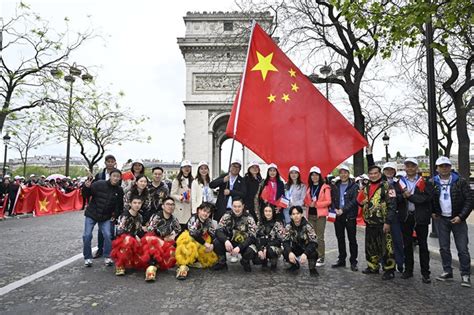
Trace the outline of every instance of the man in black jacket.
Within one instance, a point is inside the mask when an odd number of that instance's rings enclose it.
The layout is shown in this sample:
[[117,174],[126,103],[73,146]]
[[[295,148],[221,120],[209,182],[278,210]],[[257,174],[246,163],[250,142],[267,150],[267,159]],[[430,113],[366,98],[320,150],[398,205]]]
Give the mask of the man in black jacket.
[[350,262],[352,271],[357,271],[358,269],[357,265],[358,247],[356,236],[356,222],[358,211],[358,204],[356,199],[358,190],[357,184],[349,178],[350,173],[348,166],[341,166],[339,169],[339,174],[340,180],[335,183],[331,188],[331,193],[332,205],[336,210],[335,232],[337,237],[339,254],[337,262],[331,266],[332,268],[345,267],[347,254],[346,250],[345,231],[346,229],[348,234],[350,253]]
[[111,229],[112,221],[120,215],[123,210],[123,190],[120,185],[121,173],[119,170],[115,169],[110,172],[110,176],[109,180],[100,180],[93,183],[89,180],[85,181],[82,191],[83,195],[92,198],[85,211],[85,224],[83,236],[83,253],[86,267],[92,266],[92,253],[91,249],[92,231],[97,223],[104,237],[104,250],[105,264],[111,266],[113,263],[110,258],[111,244]]
[[420,264],[423,283],[430,283],[430,268],[429,264],[430,260],[427,240],[431,214],[431,206],[433,190],[431,183],[425,182],[423,178],[418,175],[418,163],[416,159],[408,158],[404,162],[407,175],[401,178],[398,184],[402,190],[402,194],[404,201],[403,206],[399,208],[399,212],[403,214],[403,236],[405,263],[405,270],[400,278],[407,279],[413,277],[414,260],[413,247],[413,232],[415,229],[419,247]]
[[439,174],[433,178],[434,185],[433,206],[433,218],[438,221],[438,234],[441,259],[442,257],[443,273],[435,280],[444,281],[453,279],[452,266],[451,268],[452,258],[450,248],[450,244],[451,240],[450,236],[452,231],[458,253],[462,280],[461,285],[465,287],[471,287],[470,276],[471,270],[471,261],[468,246],[468,229],[466,221],[472,210],[472,203],[469,185],[467,181],[451,170],[451,161],[446,157],[442,156],[436,160],[437,170]]
[[210,182],[209,187],[212,189],[219,188],[219,191],[216,204],[217,211],[214,215],[214,220],[219,221],[226,211],[230,210],[232,207],[232,202],[233,198],[244,199],[246,192],[246,188],[243,179],[239,174],[242,164],[239,160],[233,160],[231,164],[230,170],[229,174],[224,174]]

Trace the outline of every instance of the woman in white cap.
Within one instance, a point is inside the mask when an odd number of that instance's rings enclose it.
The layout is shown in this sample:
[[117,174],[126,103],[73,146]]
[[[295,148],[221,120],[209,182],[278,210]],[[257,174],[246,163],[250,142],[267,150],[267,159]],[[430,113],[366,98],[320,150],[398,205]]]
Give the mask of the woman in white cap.
[[122,174],[122,185],[121,185],[124,190],[129,187],[134,183],[137,176],[146,174],[145,173],[145,168],[143,162],[139,160],[134,160],[131,165],[130,170]]
[[281,213],[281,209],[278,205],[279,200],[284,196],[284,184],[280,176],[277,165],[272,162],[268,167],[267,171],[267,175],[265,179],[261,184],[258,192],[255,198],[255,211],[259,222],[263,215],[262,212],[266,204],[271,204],[276,206],[276,211],[278,215],[278,220],[283,221],[284,219]]
[[295,206],[303,206],[306,194],[306,185],[302,182],[300,173],[300,169],[296,166],[291,166],[289,170],[288,180],[285,186],[285,196],[289,203],[288,207],[283,210],[285,220],[284,224],[289,224],[291,220],[289,213],[290,207]]
[[326,220],[329,213],[329,207],[331,204],[331,189],[329,185],[325,183],[323,178],[321,175],[321,171],[317,166],[313,166],[310,170],[308,178],[308,188],[306,192],[305,204],[308,208],[307,216],[309,222],[313,227],[316,233],[318,244],[318,249],[317,247],[318,255],[317,266],[325,266],[325,243],[324,236],[325,234]]
[[260,173],[260,168],[258,162],[251,162],[248,167],[247,172],[244,177],[244,184],[246,187],[246,193],[244,197],[244,202],[246,207],[256,222],[257,222],[257,215],[255,211],[255,205],[254,201],[258,191],[259,186],[262,181],[262,177]]
[[209,166],[207,162],[201,161],[198,165],[198,169],[195,177],[192,183],[191,188],[191,204],[192,214],[197,213],[197,209],[203,202],[214,203],[214,195],[212,190],[209,186],[210,181],[209,170]]
[[176,204],[174,214],[173,214],[178,220],[181,226],[182,231],[186,229],[187,222],[191,216],[191,189],[193,178],[191,171],[192,166],[189,160],[184,160],[181,164],[179,173],[172,183],[170,196],[174,199]]

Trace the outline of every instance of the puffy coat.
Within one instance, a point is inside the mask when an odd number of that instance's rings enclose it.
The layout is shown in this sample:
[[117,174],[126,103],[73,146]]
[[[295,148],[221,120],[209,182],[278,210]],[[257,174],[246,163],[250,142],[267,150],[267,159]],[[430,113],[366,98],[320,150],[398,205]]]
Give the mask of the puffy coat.
[[123,201],[124,193],[122,188],[118,185],[112,185],[109,180],[100,180],[92,183],[90,187],[83,186],[82,191],[83,195],[87,198],[92,197],[85,211],[84,215],[91,218],[96,221],[101,222],[111,219],[113,217],[117,218],[123,212]]

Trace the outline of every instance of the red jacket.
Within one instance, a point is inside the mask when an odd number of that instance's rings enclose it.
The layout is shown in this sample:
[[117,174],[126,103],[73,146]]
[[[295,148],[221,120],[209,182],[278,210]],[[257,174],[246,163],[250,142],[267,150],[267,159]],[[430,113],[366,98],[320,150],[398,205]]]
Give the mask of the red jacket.
[[[323,184],[320,190],[318,198],[316,202],[315,207],[317,209],[317,213],[318,217],[327,217],[329,212],[329,207],[331,204],[331,189],[329,185],[325,184]],[[311,194],[309,186],[306,192],[306,196],[304,202],[304,203],[308,208],[306,214],[308,218],[309,212],[309,208],[311,204],[312,201]]]

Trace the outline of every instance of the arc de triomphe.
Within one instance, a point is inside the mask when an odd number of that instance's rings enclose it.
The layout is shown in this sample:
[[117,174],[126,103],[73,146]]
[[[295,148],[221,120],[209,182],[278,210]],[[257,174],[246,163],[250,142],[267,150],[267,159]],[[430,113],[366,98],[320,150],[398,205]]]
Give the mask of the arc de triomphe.
[[[248,43],[250,25],[252,17],[265,28],[271,24],[273,19],[270,13],[248,14],[233,12],[192,13],[188,12],[184,19],[186,30],[184,38],[178,38],[178,44],[185,60],[186,68],[186,98],[184,102],[185,110],[185,133],[183,141],[183,153],[184,159],[190,160],[195,167],[201,160],[209,161],[212,177],[219,175],[221,162],[221,146],[227,138],[225,131],[237,88],[244,65]],[[243,156],[244,170],[250,160],[260,160],[249,150],[244,148]]]

